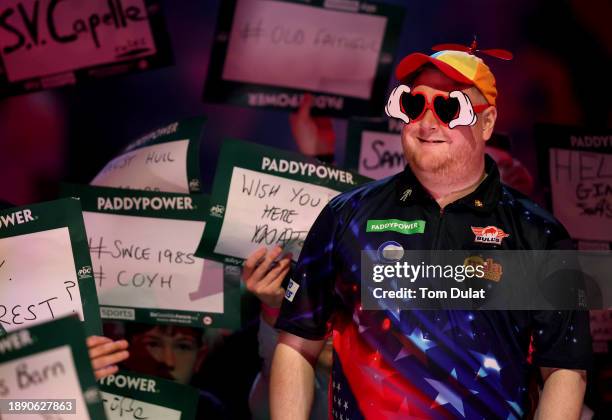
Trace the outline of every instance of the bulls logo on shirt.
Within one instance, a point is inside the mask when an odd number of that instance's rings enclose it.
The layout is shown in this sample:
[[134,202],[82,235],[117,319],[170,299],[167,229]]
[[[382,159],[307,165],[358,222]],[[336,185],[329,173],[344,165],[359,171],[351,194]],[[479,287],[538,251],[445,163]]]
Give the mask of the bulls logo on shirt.
[[504,232],[503,230],[494,226],[480,227],[476,227],[472,226],[471,229],[475,236],[475,242],[479,243],[496,244],[501,244],[503,239],[509,236],[509,234]]

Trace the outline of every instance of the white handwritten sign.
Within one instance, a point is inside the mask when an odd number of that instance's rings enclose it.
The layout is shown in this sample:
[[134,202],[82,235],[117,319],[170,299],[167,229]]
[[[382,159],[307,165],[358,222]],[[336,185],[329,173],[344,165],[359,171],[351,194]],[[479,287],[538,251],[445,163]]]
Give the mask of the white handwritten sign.
[[381,179],[389,176],[394,175],[403,170],[406,164],[402,147],[401,138],[400,134],[369,131],[363,131],[359,159],[359,166],[358,170],[360,174],[375,179]]
[[[59,347],[9,361],[0,364],[0,399],[39,399],[43,400],[58,399],[74,399],[76,411],[79,419],[90,419],[81,388],[70,345],[64,345]],[[3,414],[2,419],[27,420],[37,420],[41,418],[41,414],[23,414],[15,415]],[[66,414],[67,419],[76,416]],[[26,330],[16,334],[28,333]],[[1,340],[8,340],[9,336]]]
[[227,80],[316,91],[367,99],[371,95],[387,21],[387,17],[381,16],[343,12],[287,2],[268,0],[238,0],[234,16],[222,77]]
[[572,238],[599,241],[612,241],[612,155],[592,152],[551,148],[549,152],[549,166],[553,208],[554,214],[564,225],[568,230]]
[[106,415],[109,420],[116,420],[131,419],[135,420],[154,419],[181,420],[181,412],[173,409],[123,396],[118,395],[108,392],[103,391],[102,395],[104,403]]
[[0,12],[3,21],[0,27],[0,50],[8,78],[12,82],[60,73],[113,62],[123,61],[150,56],[157,52],[144,0],[91,0],[87,1],[71,0],[4,0]]
[[0,239],[0,325],[9,332],[16,329],[37,324],[64,315],[76,313],[83,321],[83,310],[79,285],[77,277],[68,228],[64,227],[28,234]]
[[142,190],[182,193],[199,192],[201,188],[199,162],[199,151],[200,135],[205,119],[201,116],[167,124],[151,131],[129,144],[121,154],[108,163],[92,181],[90,185]]
[[195,388],[158,377],[127,371],[120,371],[116,374],[100,379],[99,383],[108,420],[121,419],[128,419],[139,420],[150,419],[193,420],[197,409],[199,393]]
[[110,161],[98,175],[92,180],[91,185],[121,188],[183,193],[189,193],[189,182],[186,169],[187,155],[189,140],[179,140],[175,141],[147,146],[124,154]]
[[339,192],[328,188],[282,177],[263,173],[243,168],[235,167],[231,178],[224,222],[214,252],[244,258],[261,246],[296,244],[292,250],[296,261],[302,244],[311,226],[322,209]]
[[[223,312],[223,268],[221,264],[195,257],[194,252],[201,238],[205,225],[203,221],[178,220],[88,212],[83,213],[89,238],[90,249],[100,304],[104,305],[140,308],[151,308],[188,311]],[[197,293],[202,289],[201,284],[205,282],[207,293]]]

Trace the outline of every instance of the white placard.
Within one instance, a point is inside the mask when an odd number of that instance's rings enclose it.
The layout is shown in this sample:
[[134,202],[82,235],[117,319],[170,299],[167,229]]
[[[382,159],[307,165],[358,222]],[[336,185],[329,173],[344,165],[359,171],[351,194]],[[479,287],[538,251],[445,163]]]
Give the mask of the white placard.
[[612,241],[612,155],[589,152],[551,148],[549,152],[550,160],[549,168],[554,215],[562,222],[569,232],[572,238],[596,241]]
[[157,53],[145,5],[143,0],[123,0],[119,1],[95,0],[84,1],[74,0],[55,1],[51,0],[4,0],[0,9],[3,23],[0,27],[0,50],[8,79],[12,82],[70,71],[102,64],[148,56]]
[[400,134],[371,131],[363,131],[362,134],[360,151],[358,172],[363,175],[375,179],[381,179],[398,173],[402,171],[406,164],[404,156]]
[[79,285],[77,277],[68,228],[65,227],[23,235],[0,239],[0,323],[7,332],[33,325],[66,315],[77,313],[81,322],[84,318]]
[[365,99],[370,98],[387,21],[386,17],[343,12],[287,2],[268,0],[238,0],[234,16],[222,77],[227,80],[323,92]]
[[[70,347],[66,345],[0,364],[0,399],[39,399],[43,400],[58,399],[76,399],[76,414],[62,414],[62,418],[70,418],[86,420],[90,418],[83,397]],[[1,419],[26,420],[39,420],[43,417],[39,414],[27,414],[13,415],[3,414]]]
[[143,147],[129,152],[117,157],[108,163],[94,179],[90,185],[132,189],[170,192],[183,193],[189,193],[189,183],[187,171],[187,155],[189,139],[162,143]]
[[234,166],[232,174],[224,220],[214,252],[244,258],[263,245],[270,246],[289,242],[296,245],[292,250],[294,259],[297,259],[301,245],[322,208],[339,192],[328,188]]
[[106,415],[109,420],[117,420],[134,419],[152,419],[181,420],[181,412],[173,409],[146,402],[133,399],[108,392],[102,391],[101,393],[103,398]]
[[90,212],[83,212],[89,242],[94,274],[100,305],[123,306],[137,308],[150,308],[219,313],[223,313],[223,268],[222,264],[192,256],[198,245],[205,227],[205,222],[184,220],[129,216]]

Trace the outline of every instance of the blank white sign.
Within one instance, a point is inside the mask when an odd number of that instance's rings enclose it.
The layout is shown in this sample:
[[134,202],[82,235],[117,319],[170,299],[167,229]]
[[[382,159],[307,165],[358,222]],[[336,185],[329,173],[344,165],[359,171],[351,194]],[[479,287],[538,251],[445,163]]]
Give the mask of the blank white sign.
[[222,76],[226,80],[315,91],[365,99],[369,99],[375,77],[387,19],[380,16],[344,12],[273,0],[239,0],[237,4]]

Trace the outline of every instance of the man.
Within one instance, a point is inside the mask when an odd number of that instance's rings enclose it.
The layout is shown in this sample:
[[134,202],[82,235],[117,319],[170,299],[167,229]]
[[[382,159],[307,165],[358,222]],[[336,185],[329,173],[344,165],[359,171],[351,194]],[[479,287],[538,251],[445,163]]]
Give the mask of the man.
[[[499,182],[499,173],[493,160],[485,157],[484,148],[493,131],[497,115],[495,78],[483,61],[470,53],[444,50],[431,56],[412,54],[403,59],[395,72],[402,85],[391,94],[386,113],[403,120],[402,143],[408,165],[402,173],[337,196],[326,206],[311,229],[290,282],[276,326],[282,330],[274,356],[271,378],[271,410],[273,419],[306,419],[310,409],[314,363],[332,326],[334,342],[330,412],[334,419],[381,418],[521,418],[529,412],[527,405],[530,339],[533,333],[533,363],[538,366],[545,381],[537,416],[546,419],[578,419],[584,393],[590,346],[587,312],[466,311],[363,311],[360,302],[360,251],[391,243],[404,249],[564,249],[570,242],[566,231],[552,216]],[[423,221],[423,232],[366,231],[368,220]],[[507,234],[497,243],[478,243],[472,227],[494,226]]]

